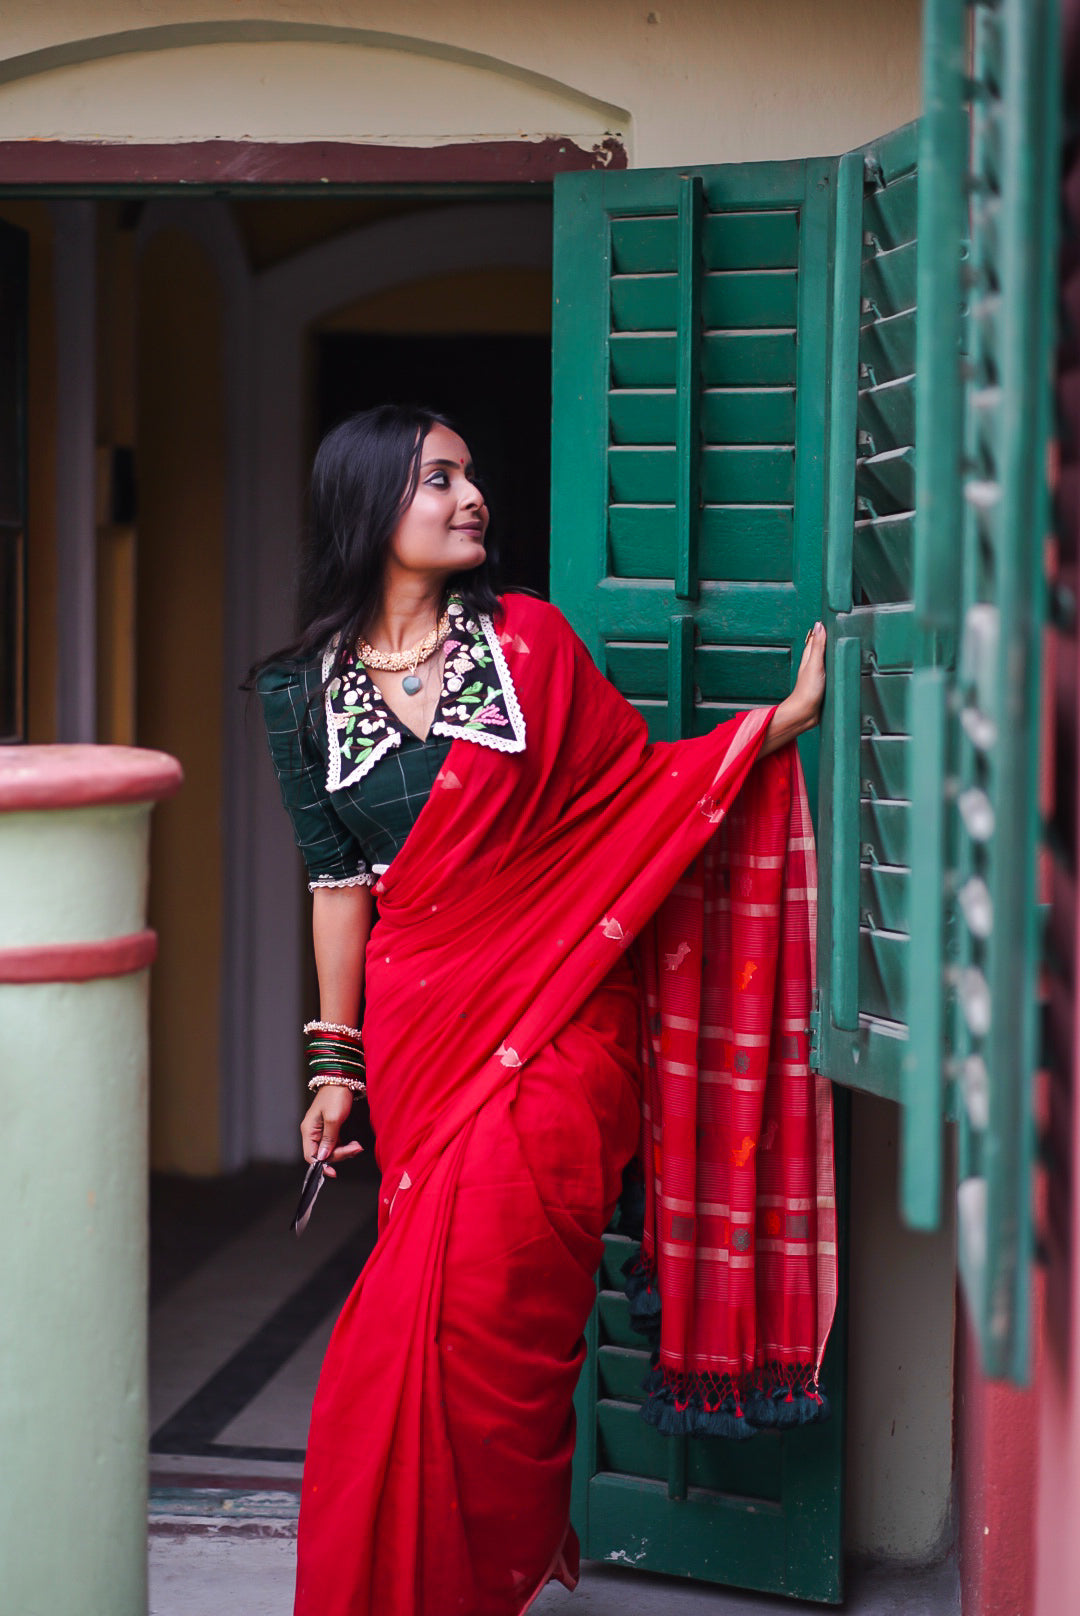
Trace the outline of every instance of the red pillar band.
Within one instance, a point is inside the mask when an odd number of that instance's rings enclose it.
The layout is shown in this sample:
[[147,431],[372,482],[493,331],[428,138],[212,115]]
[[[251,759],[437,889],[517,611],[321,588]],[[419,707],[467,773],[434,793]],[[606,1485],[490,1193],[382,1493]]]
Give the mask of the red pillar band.
[[154,960],[157,950],[157,934],[151,928],[138,932],[92,942],[50,944],[0,949],[0,984],[22,984],[56,982],[80,982],[130,974],[148,967]]

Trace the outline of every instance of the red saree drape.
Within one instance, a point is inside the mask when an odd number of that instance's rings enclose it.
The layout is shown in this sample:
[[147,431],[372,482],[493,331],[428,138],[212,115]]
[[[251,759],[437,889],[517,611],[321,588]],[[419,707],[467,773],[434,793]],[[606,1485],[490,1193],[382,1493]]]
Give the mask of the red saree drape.
[[[637,937],[655,1017],[675,1014],[657,998],[657,947],[667,948],[665,899],[698,908],[726,963],[729,950],[705,910],[714,875],[693,874],[749,773],[770,715],[765,709],[734,719],[700,740],[648,746],[642,721],[603,678],[559,614],[539,600],[509,596],[500,636],[527,725],[527,750],[510,756],[458,739],[406,844],[376,888],[380,912],[367,949],[365,1028],[371,1113],[382,1174],[379,1241],[345,1306],[328,1349],[313,1410],[300,1521],[296,1616],[518,1616],[552,1574],[573,1585],[578,1551],[568,1524],[574,1392],[605,1226],[641,1129],[641,993],[626,952]],[[721,1310],[673,1299],[663,1326],[671,1365],[692,1374],[715,1366],[699,1360],[719,1352],[734,1381],[771,1363],[817,1362],[832,1312],[810,1225],[802,1250],[766,1267],[783,1303],[769,1315],[770,1341],[754,1335],[754,1282],[741,1279]],[[819,1126],[814,1087],[801,1080],[802,1107],[782,1108],[774,1160],[801,1163],[774,1193],[800,1186]],[[799,933],[797,900],[755,938],[756,968],[782,987],[753,1013],[777,1027],[784,1023],[781,935]],[[797,770],[790,755],[767,759],[768,834],[762,856],[771,860]],[[739,1113],[739,1193],[753,1205],[751,1139],[774,1117],[762,1099],[757,1130],[747,1105]],[[647,1061],[652,1129],[679,1103],[662,1089],[654,1050]],[[754,1061],[759,1088],[784,1075],[767,1053]],[[667,1172],[695,1148],[684,1134]],[[719,1265],[707,1256],[697,1267],[710,1283]],[[663,1238],[651,1248],[665,1286]],[[750,852],[757,833],[752,812],[744,822]],[[711,994],[709,965],[693,964]],[[729,1039],[737,1068],[744,1042]]]

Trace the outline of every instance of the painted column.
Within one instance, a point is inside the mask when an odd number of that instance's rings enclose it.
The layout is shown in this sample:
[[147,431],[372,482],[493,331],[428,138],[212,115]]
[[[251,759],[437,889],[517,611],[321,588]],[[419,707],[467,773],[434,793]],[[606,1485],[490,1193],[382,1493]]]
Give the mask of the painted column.
[[146,1616],[147,1322],[147,997],[156,937],[145,928],[149,825],[152,803],[179,788],[181,766],[166,754],[125,747],[73,745],[0,750],[0,1219],[0,1454],[0,1558],[3,1608],[21,1616]]

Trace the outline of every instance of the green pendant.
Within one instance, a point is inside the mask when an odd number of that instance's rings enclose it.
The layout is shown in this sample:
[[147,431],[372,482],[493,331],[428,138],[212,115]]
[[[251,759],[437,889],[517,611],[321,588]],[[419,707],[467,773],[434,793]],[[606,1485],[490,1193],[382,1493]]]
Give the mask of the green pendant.
[[422,681],[420,677],[414,673],[406,675],[403,681],[403,689],[406,694],[411,696],[419,693],[422,688]]

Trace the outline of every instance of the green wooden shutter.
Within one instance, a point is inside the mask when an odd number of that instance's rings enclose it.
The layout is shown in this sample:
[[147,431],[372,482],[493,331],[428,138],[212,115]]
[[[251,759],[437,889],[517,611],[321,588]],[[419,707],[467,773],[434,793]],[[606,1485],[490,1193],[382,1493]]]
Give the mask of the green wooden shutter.
[[[736,710],[787,695],[804,634],[820,611],[829,251],[835,161],[566,176],[556,183],[552,592],[602,667],[645,716],[656,739],[700,733]],[[579,1392],[574,1517],[586,1556],[825,1601],[842,1596],[843,1326],[837,1328],[825,1366],[833,1420],[739,1444],[666,1437],[639,1417],[648,1352],[630,1325],[621,1269],[631,1243],[614,1231],[609,1235]],[[814,771],[816,738],[810,738],[805,762]]]
[[901,131],[841,160],[837,197],[826,534],[826,587],[832,658],[823,737],[819,1063],[832,1078],[901,1102],[901,1213],[914,1228],[940,1222],[944,1116],[958,1120],[959,1172],[958,1265],[989,1375],[1025,1378],[1032,1250],[1033,1077],[1037,1056],[1037,935],[1035,876],[1043,539],[1049,528],[1047,481],[1059,104],[1059,15],[1050,0],[929,0],[924,21],[924,117],[920,130]]
[[913,606],[915,451],[917,128],[913,125],[840,159],[837,187],[829,384],[829,429],[825,532],[825,594],[831,658],[823,722],[819,844],[819,992],[818,1065],[834,1080],[900,1101],[908,1030],[912,826],[911,685],[918,652]]
[[960,552],[960,283],[966,190],[957,162],[967,137],[958,88],[963,85],[966,28],[961,0],[945,19],[928,15],[924,67],[925,119],[843,157],[838,184],[831,362],[829,472],[825,538],[827,614],[833,656],[824,723],[821,861],[819,1064],[833,1079],[901,1103],[900,1211],[911,1226],[932,1229],[940,1222],[946,1084],[944,858],[946,803],[946,709],[955,659],[955,624]]
[[987,0],[975,7],[970,156],[970,305],[963,398],[964,505],[961,532],[959,665],[950,709],[946,932],[950,940],[948,975],[955,988],[949,1023],[959,1122],[958,1266],[988,1375],[1024,1382],[1029,1372],[1035,1133],[1033,1086],[1038,1056],[1037,778],[1041,700],[1041,644],[1045,611],[1044,545],[1051,526],[1047,471],[1051,416],[1061,95],[1059,11],[1049,0]]
[[1023,1381],[1027,1373],[1033,1233],[1034,1073],[1037,1058],[1038,940],[1035,875],[1044,538],[1050,526],[1046,470],[1050,420],[1060,88],[1058,7],[1043,0],[929,0],[924,16],[924,117],[920,140],[918,442],[914,575],[916,637],[911,716],[916,836],[911,859],[911,932],[917,939],[908,980],[910,1036],[903,1063],[902,1207],[914,1227],[934,1227],[940,1215],[943,1110],[958,1121],[958,1268],[988,1375]]
[[[831,164],[794,163],[578,177],[557,183],[552,551],[552,594],[585,639],[599,664],[644,714],[654,739],[701,733],[739,708],[783,698],[791,687],[793,658],[819,606],[825,292]],[[800,390],[796,373],[816,380]]]
[[28,307],[28,257],[26,233],[0,221],[0,743],[25,739],[25,699],[26,443],[27,339]]

